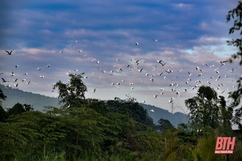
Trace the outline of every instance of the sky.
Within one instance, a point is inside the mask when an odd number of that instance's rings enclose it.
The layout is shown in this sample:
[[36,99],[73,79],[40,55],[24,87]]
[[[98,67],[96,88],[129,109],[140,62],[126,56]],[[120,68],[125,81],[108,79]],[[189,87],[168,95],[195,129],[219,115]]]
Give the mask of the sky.
[[[152,0],[148,1],[142,0],[104,0],[99,1],[77,0],[68,1],[64,0],[50,0],[34,1],[30,0],[14,1],[2,0],[0,6],[0,70],[1,76],[6,82],[1,80],[1,84],[9,87],[53,97],[58,97],[58,90],[52,91],[53,84],[60,80],[67,84],[69,79],[68,73],[84,74],[83,80],[88,89],[85,95],[88,98],[94,98],[104,100],[113,99],[117,97],[121,99],[134,98],[139,102],[156,106],[172,112],[178,111],[188,113],[184,101],[196,95],[198,88],[202,85],[210,86],[216,90],[218,94],[227,97],[228,92],[236,89],[236,81],[241,75],[241,68],[236,61],[232,64],[220,62],[228,59],[232,54],[236,53],[237,49],[227,45],[226,41],[238,37],[239,32],[229,36],[228,32],[233,23],[226,21],[227,12],[237,6],[238,0]],[[11,56],[5,51],[12,51]]]

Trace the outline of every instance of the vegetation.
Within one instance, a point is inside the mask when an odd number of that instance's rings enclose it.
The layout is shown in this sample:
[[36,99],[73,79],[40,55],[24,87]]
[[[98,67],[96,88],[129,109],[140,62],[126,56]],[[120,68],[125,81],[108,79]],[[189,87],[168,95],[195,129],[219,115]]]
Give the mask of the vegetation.
[[[44,112],[36,111],[28,104],[23,104],[17,103],[11,108],[6,111],[0,105],[0,160],[7,160],[30,161],[35,160],[54,161],[77,160],[111,160],[144,161],[148,160],[177,161],[181,160],[192,161],[221,161],[225,160],[235,161],[242,160],[242,144],[241,107],[235,108],[239,105],[238,98],[241,99],[241,88],[240,79],[238,82],[238,89],[229,95],[233,99],[233,103],[228,105],[223,96],[218,96],[215,90],[208,86],[201,86],[198,90],[197,95],[185,101],[186,107],[190,110],[188,123],[179,124],[177,128],[173,127],[169,121],[163,118],[159,118],[158,125],[154,124],[152,118],[148,115],[146,110],[136,102],[134,98],[128,96],[128,102],[118,99],[103,101],[85,98],[86,87],[82,81],[82,74],[70,74],[70,83],[57,82],[53,88],[58,88],[59,92],[60,103],[63,103],[64,107],[60,108],[50,106],[46,106]],[[234,153],[230,155],[214,154],[215,144],[217,136],[235,136],[236,138]],[[229,11],[228,20],[235,15],[240,18],[235,21],[235,27],[229,31],[232,33],[242,25],[241,11],[242,3],[239,3],[236,9]],[[239,124],[239,130],[233,130],[232,128],[232,123]],[[0,100],[8,99],[0,89]],[[236,46],[242,39],[230,41],[231,44]],[[238,52],[237,56],[232,56],[231,60],[241,56]],[[241,44],[238,51],[242,51]]]
[[[236,108],[235,111],[235,116],[233,120],[234,123],[237,124],[241,131],[242,129],[242,125],[241,121],[242,113],[242,105],[239,103],[241,103],[242,93],[242,75],[240,75],[237,81],[237,90],[234,90],[236,91],[230,93],[230,98],[232,98],[234,100],[230,106]],[[229,21],[232,19],[234,19],[234,25],[230,28],[229,33],[229,34],[233,34],[236,30],[237,32],[238,30],[240,37],[242,34],[242,2],[239,2],[238,6],[234,9],[229,11],[227,17],[227,21]],[[242,41],[241,37],[234,39],[227,41],[228,45],[230,45],[236,47],[238,50],[238,52],[232,55],[230,59],[228,60],[231,64],[234,61],[238,60],[239,61],[239,65],[242,66]],[[238,109],[237,106],[240,106]]]

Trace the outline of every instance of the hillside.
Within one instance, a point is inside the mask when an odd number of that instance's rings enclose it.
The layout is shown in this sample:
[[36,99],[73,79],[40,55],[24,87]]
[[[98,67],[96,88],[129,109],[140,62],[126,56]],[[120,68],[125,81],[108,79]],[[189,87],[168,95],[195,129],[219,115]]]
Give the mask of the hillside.
[[[30,104],[36,110],[42,111],[44,107],[45,106],[49,106],[60,107],[59,103],[58,102],[58,98],[50,97],[49,97],[42,95],[24,91],[18,89],[8,88],[2,85],[0,85],[0,87],[5,95],[7,96],[6,100],[2,101],[2,106],[5,108],[11,108],[17,103],[26,104]],[[157,121],[161,118],[169,120],[174,126],[176,126],[180,123],[187,123],[187,115],[184,114],[179,112],[173,114],[168,111],[154,106],[141,103],[140,104],[142,107],[146,109],[148,113],[152,118],[155,124],[157,124]],[[152,108],[155,112],[150,111]]]
[[[167,110],[165,110],[161,108],[159,108],[155,106],[145,104],[141,103],[139,104],[142,105],[147,111],[149,115],[153,118],[153,121],[156,125],[158,121],[161,118],[169,120],[174,126],[176,126],[180,123],[187,123],[188,121],[187,115],[183,113],[177,112],[173,114],[171,113]],[[153,112],[149,111],[152,109],[155,111]]]
[[5,108],[11,108],[17,103],[26,104],[30,104],[35,110],[42,111],[44,107],[45,106],[49,106],[60,107],[59,103],[58,102],[58,98],[44,96],[44,95],[37,94],[20,90],[19,89],[7,88],[5,86],[1,85],[0,86],[5,96],[7,96],[6,100],[3,100],[2,102],[2,106]]

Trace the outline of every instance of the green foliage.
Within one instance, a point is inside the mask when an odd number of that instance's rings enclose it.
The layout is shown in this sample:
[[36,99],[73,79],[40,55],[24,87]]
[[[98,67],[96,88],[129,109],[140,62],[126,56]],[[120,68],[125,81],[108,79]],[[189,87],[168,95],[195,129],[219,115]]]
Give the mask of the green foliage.
[[130,102],[118,100],[108,100],[106,103],[108,111],[115,112],[129,116],[131,118],[136,121],[146,125],[149,126],[153,126],[153,122],[152,118],[148,115],[147,110],[145,109],[140,105],[136,102],[130,101]]
[[164,131],[170,128],[173,128],[173,125],[171,124],[169,120],[164,119],[160,118],[159,122],[158,120],[159,125],[157,127],[158,130],[163,131]]
[[213,130],[211,131],[204,132],[205,134],[200,138],[199,139],[197,145],[195,147],[194,152],[197,159],[197,160],[206,161],[221,161],[224,157],[224,155],[220,155],[214,154],[215,145],[216,141],[216,136]]
[[[1,99],[4,100],[6,99],[6,96],[4,95],[2,90],[1,89],[0,87],[0,100]],[[0,101],[1,104],[1,100]]]
[[[228,62],[232,63],[233,61],[234,60],[239,59],[239,65],[242,66],[242,37],[241,39],[242,31],[242,2],[238,2],[238,3],[237,7],[229,11],[227,17],[227,21],[229,21],[232,19],[234,19],[234,23],[232,27],[230,28],[229,33],[229,34],[233,34],[235,31],[239,31],[239,33],[240,37],[229,41],[227,41],[228,45],[235,46],[237,49],[238,47],[238,52],[232,55]],[[229,97],[233,99],[233,101],[231,105],[231,107],[236,107],[241,104],[242,90],[242,78],[241,74],[239,78],[237,81],[237,90],[231,92]],[[236,123],[239,127],[241,131],[242,129],[241,118],[242,114],[241,116],[242,107],[238,107],[235,111],[235,119],[233,119],[234,123]]]
[[161,160],[163,157],[163,152],[162,138],[160,134],[156,132],[152,131],[146,132],[148,131],[139,131],[141,132],[137,132],[134,136],[134,143],[132,148],[133,148],[136,154],[140,160]]
[[2,122],[6,121],[6,120],[8,117],[8,113],[4,110],[2,106],[0,104],[0,122]]
[[11,108],[8,110],[8,114],[11,115],[16,115],[20,114],[24,112],[26,112],[26,111],[23,105],[19,103],[16,104]]
[[59,92],[60,103],[64,103],[64,107],[76,107],[81,104],[83,103],[83,99],[85,99],[85,92],[87,91],[87,87],[86,86],[82,80],[83,76],[84,73],[78,74],[73,74],[71,73],[69,74],[70,78],[69,83],[64,83],[60,81],[54,84],[53,89],[58,88]]
[[189,118],[191,122],[191,124],[195,126],[194,128],[203,128],[207,126],[211,126],[213,128],[217,128],[219,125],[219,119],[220,115],[219,106],[218,107],[219,103],[217,96],[217,94],[215,90],[208,86],[201,86],[198,91],[197,96],[194,97],[189,99],[185,100],[185,103],[189,110],[190,110],[189,114]]

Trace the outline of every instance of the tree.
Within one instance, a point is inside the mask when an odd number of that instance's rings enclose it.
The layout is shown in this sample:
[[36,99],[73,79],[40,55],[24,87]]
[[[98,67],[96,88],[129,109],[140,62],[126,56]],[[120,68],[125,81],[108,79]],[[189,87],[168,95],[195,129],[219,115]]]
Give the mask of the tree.
[[6,121],[6,120],[8,117],[8,113],[4,110],[2,106],[0,104],[0,122]]
[[71,77],[69,81],[69,83],[64,83],[60,81],[59,81],[53,85],[53,90],[56,88],[58,88],[59,92],[59,94],[58,98],[61,98],[60,103],[61,103],[65,104],[62,106],[67,107],[74,107],[79,105],[83,103],[85,98],[85,92],[87,91],[87,87],[86,86],[82,80],[83,76],[84,73],[78,74],[74,74],[70,73],[69,76]]
[[189,114],[189,119],[194,127],[198,129],[203,128],[207,126],[212,126],[210,127],[214,128],[218,127],[219,123],[219,115],[220,117],[218,102],[217,94],[215,90],[208,86],[201,86],[198,90],[197,96],[194,97],[186,100],[185,101],[186,106],[188,107],[190,111]]
[[[242,31],[242,2],[239,2],[239,3],[236,8],[233,9],[228,12],[227,18],[227,22],[228,22],[232,19],[234,19],[234,24],[229,30],[229,34],[233,34],[235,31],[239,31],[240,38],[233,39],[229,41],[227,41],[228,45],[237,47],[238,48],[238,52],[235,54],[231,55],[231,57],[228,61],[232,64],[233,60],[239,59],[239,65],[242,66],[242,37],[241,39]],[[237,90],[231,92],[229,97],[233,99],[233,104],[232,102],[231,107],[236,107],[240,104],[242,95],[242,78],[241,74],[239,78],[237,81]],[[239,127],[242,131],[241,116],[242,118],[242,106],[235,110],[235,116],[234,121]]]
[[23,105],[19,103],[16,103],[13,107],[8,110],[8,114],[11,115],[15,115],[20,114],[24,112],[26,112],[26,111]]
[[[1,104],[1,100],[0,101],[0,122],[3,121],[5,121],[7,118],[8,117],[7,113],[3,108]],[[2,90],[0,88],[0,99],[4,100],[5,100],[6,96],[4,95]]]
[[225,156],[221,155],[214,154],[214,149],[216,142],[216,135],[215,131],[217,130],[210,130],[212,131],[207,131],[206,134],[205,134],[198,139],[198,142],[193,151],[195,156],[197,160],[202,161],[219,161],[223,160],[224,157]]
[[170,122],[170,121],[166,119],[161,118],[158,120],[159,126],[158,124],[158,128],[160,131],[164,131],[168,129],[173,127],[173,126]]
[[233,111],[232,107],[228,107],[227,109],[225,98],[223,96],[219,96],[220,107],[221,113],[221,118],[222,124],[221,129],[223,132],[224,133],[228,135],[232,132],[232,126],[231,122],[233,115]]
[[[0,88],[0,99],[4,100],[6,99],[6,96],[4,95],[2,90]],[[0,101],[1,104],[1,100]]]

